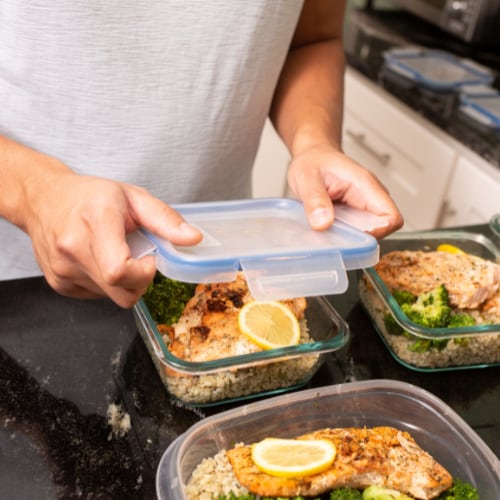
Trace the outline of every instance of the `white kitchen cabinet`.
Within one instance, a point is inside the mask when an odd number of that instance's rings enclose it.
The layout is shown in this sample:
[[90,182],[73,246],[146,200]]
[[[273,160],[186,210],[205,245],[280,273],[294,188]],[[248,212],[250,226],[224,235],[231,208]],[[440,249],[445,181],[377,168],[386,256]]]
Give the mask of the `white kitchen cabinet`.
[[343,150],[351,157],[374,173],[388,189],[404,216],[405,220],[404,230],[428,229],[436,227],[440,216],[444,197],[457,155],[456,150],[445,140],[441,131],[381,89],[374,83],[354,70],[347,68],[345,84],[345,106],[343,130]]
[[[405,219],[404,230],[430,229],[487,222],[494,213],[500,212],[500,169],[491,165],[355,70],[348,68],[346,74],[344,123],[343,128],[343,150],[359,163],[374,172],[389,190],[402,212]],[[286,174],[290,158],[289,152],[268,120],[264,129],[253,172],[253,197],[290,196],[286,181]]]
[[458,160],[446,195],[439,226],[443,227],[458,226],[474,224],[484,224],[496,213],[500,212],[500,170],[494,168],[479,158],[462,156]]

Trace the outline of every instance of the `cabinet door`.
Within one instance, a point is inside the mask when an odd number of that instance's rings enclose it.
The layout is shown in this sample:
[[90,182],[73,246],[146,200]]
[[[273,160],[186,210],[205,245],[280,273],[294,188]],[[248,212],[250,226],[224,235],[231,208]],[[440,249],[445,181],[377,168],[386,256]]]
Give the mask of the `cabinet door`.
[[445,207],[441,219],[440,226],[445,227],[487,223],[493,214],[500,212],[500,172],[493,172],[489,173],[479,160],[475,162],[468,158],[462,157],[458,161],[446,197]]
[[439,134],[420,117],[362,76],[350,70],[346,76],[346,94],[343,133],[343,147],[345,152],[359,163],[372,171],[388,189],[404,216],[406,230],[436,228],[441,210],[444,196],[456,155],[454,148]]

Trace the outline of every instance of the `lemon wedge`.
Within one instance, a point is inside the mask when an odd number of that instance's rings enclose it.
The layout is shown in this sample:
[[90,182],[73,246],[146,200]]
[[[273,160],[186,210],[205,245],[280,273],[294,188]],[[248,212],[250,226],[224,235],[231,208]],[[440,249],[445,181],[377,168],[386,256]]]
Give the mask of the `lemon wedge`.
[[238,317],[238,324],[241,332],[257,345],[264,349],[269,349],[298,344],[300,337],[300,326],[296,317],[290,309],[282,303],[277,301],[252,301],[245,304],[240,311]]
[[304,440],[300,439],[290,439],[266,438],[252,446],[252,460],[258,469],[272,476],[289,478],[296,477],[302,477],[322,472],[329,468],[335,459],[336,453],[336,448],[333,442],[323,439]]
[[448,244],[444,243],[439,245],[438,244],[437,251],[438,251],[450,253],[455,254],[465,254],[465,252],[459,248],[451,244]]

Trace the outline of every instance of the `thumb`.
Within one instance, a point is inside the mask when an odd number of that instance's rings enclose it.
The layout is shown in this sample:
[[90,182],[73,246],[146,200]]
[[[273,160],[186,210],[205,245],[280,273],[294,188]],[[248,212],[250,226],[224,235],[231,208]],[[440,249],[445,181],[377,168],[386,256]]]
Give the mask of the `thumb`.
[[170,241],[174,244],[187,246],[196,244],[201,241],[203,236],[199,229],[189,223],[174,209],[145,190],[134,186],[126,185],[126,190],[132,218],[135,225],[141,226],[155,234]]
[[333,205],[325,186],[324,181],[321,176],[317,171],[311,171],[309,175],[302,178],[300,185],[295,187],[294,191],[303,204],[307,219],[311,227],[316,230],[323,230],[327,229],[333,224],[334,218],[334,214]]

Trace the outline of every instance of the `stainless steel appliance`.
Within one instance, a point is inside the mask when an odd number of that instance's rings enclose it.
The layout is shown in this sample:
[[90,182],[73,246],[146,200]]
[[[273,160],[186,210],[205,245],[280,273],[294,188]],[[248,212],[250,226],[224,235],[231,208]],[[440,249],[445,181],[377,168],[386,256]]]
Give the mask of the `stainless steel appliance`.
[[404,9],[464,41],[476,44],[500,45],[500,0],[392,0],[393,4]]

